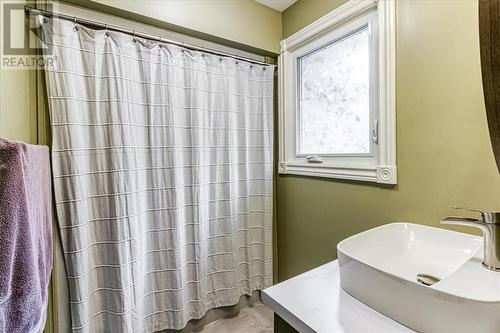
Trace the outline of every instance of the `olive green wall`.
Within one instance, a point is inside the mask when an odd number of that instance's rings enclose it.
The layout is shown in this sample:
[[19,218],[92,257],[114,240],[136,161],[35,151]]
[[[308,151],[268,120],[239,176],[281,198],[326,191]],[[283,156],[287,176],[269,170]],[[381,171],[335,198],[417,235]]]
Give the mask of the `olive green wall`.
[[[36,76],[33,71],[23,70],[0,70],[0,136],[32,143],[37,143],[36,95]],[[27,37],[27,31],[25,31],[23,22],[16,22],[13,26],[15,30],[14,35]],[[3,21],[0,27],[0,36],[4,35]],[[6,1],[0,0],[0,5]],[[25,1],[19,1],[21,4]]]
[[[131,13],[141,15],[174,25],[177,27],[214,36],[230,41],[272,52],[279,53],[279,44],[282,32],[281,13],[251,0],[170,0],[166,1],[150,0],[85,0],[86,6],[93,7],[104,10],[100,5],[128,12],[129,17]],[[82,0],[76,1],[81,4]],[[69,2],[77,3],[73,0]]]
[[[278,279],[283,280],[336,258],[336,245],[342,239],[366,229],[394,221],[408,221],[437,227],[441,218],[454,212],[450,207],[456,205],[495,209],[500,209],[500,176],[496,170],[489,140],[481,85],[477,9],[477,1],[398,0],[396,5],[397,61],[397,159],[399,176],[398,185],[394,187],[365,183],[290,176],[279,176],[277,180],[277,197]],[[337,6],[344,1],[300,0],[283,13],[283,33],[285,38]]]
[[[41,70],[23,70],[21,67],[16,69],[0,69],[0,137],[2,137],[34,144],[47,144],[49,141],[49,133],[48,114],[46,108],[46,102],[44,80],[43,74]],[[15,36],[21,36],[24,34],[24,39],[30,38],[24,22],[20,22],[14,21],[10,27],[16,31]],[[4,34],[4,26],[0,23],[0,37]],[[4,2],[15,2],[10,0],[0,0],[0,6]],[[21,0],[16,2],[24,4],[25,0]]]
[[286,38],[312,22],[346,2],[348,0],[299,0],[282,13],[282,28],[283,38]]
[[0,137],[5,137],[20,140],[27,142],[36,143],[36,130],[34,131],[32,127],[33,121],[36,127],[36,119],[33,118],[30,112],[30,102],[29,89],[30,77],[28,71],[16,71],[0,70]]

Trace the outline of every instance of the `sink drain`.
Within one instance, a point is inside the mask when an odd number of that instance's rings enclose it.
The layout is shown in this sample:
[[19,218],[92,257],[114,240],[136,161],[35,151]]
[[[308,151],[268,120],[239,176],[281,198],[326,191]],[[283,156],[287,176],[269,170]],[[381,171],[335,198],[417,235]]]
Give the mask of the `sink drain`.
[[430,286],[440,281],[440,278],[437,277],[430,274],[422,273],[421,273],[417,275],[417,282],[424,285],[429,286]]

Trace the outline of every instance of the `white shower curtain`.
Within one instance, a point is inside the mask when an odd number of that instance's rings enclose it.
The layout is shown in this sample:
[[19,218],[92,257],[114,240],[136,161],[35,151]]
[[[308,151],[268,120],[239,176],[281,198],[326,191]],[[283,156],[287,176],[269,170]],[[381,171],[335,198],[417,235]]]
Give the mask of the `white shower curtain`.
[[130,35],[74,26],[73,22],[49,18],[41,28],[53,60],[45,71],[51,117],[53,175],[58,219],[69,283],[72,329],[79,332],[147,332],[184,327],[188,320],[201,317],[211,308],[236,304],[241,296],[269,286],[272,281],[272,149],[273,68],[189,50],[177,46],[137,39]]

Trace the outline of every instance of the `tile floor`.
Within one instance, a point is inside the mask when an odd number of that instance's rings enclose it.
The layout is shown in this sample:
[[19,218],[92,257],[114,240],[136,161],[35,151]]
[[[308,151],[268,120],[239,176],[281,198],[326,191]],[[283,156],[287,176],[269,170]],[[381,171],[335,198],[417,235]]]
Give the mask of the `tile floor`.
[[274,328],[273,321],[273,312],[262,304],[261,302],[257,302],[251,307],[246,307],[240,310],[239,314],[237,316],[230,318],[219,319],[205,326],[200,332],[203,333],[273,333]]

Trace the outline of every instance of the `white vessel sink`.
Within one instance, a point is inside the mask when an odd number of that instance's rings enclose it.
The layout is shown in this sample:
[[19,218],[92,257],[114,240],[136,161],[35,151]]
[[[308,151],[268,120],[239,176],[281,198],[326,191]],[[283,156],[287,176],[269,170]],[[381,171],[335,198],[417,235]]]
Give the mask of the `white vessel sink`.
[[[407,223],[394,223],[372,229],[353,236],[339,243],[337,247],[340,270],[341,286],[347,293],[383,314],[419,332],[500,332],[500,273],[488,270],[482,267],[482,238],[474,236],[442,229]],[[425,285],[417,281],[419,274],[423,282],[432,285]]]

